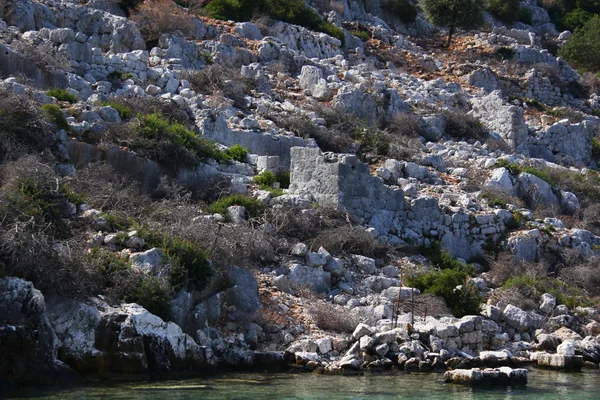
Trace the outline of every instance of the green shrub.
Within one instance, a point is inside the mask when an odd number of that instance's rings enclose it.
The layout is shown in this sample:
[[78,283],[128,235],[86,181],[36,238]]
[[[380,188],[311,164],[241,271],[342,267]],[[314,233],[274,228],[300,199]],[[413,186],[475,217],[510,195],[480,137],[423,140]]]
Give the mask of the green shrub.
[[556,298],[557,304],[563,304],[572,309],[578,306],[587,306],[591,304],[590,300],[580,288],[568,284],[559,279],[548,276],[542,277],[525,274],[514,276],[508,279],[503,285],[503,289],[508,289],[515,288],[524,293],[526,293],[532,298],[536,299],[540,298],[542,294],[547,293],[551,294]]
[[226,216],[227,208],[233,206],[242,206],[245,208],[249,218],[254,218],[260,216],[265,209],[265,207],[263,203],[253,198],[240,195],[230,195],[219,200],[208,206],[208,211],[212,213],[217,213]]
[[49,90],[45,93],[49,96],[54,97],[58,100],[61,101],[66,101],[72,104],[76,103],[78,102],[78,98],[74,95],[63,89],[58,88],[54,88]]
[[466,266],[441,248],[440,243],[434,242],[428,247],[422,246],[420,249],[420,253],[427,258],[435,266],[443,270],[446,269],[462,269]]
[[355,30],[354,30],[350,32],[353,36],[357,37],[363,41],[365,42],[371,39],[371,34],[365,31]]
[[521,166],[517,164],[508,161],[504,159],[500,159],[497,163],[498,168],[504,167],[513,175],[518,175],[524,172],[536,176],[541,179],[552,185],[556,183],[554,181],[547,171],[538,169],[530,166]]
[[131,267],[131,263],[126,260],[125,258],[119,257],[114,253],[102,247],[90,249],[88,256],[92,261],[97,264],[100,270],[101,274],[105,276],[129,270]]
[[110,101],[104,102],[101,104],[104,106],[109,106],[113,108],[117,111],[119,115],[122,120],[126,120],[129,119],[132,115],[132,108],[128,105],[122,102],[112,100],[114,101]]
[[384,8],[388,10],[398,17],[402,22],[406,23],[410,23],[415,21],[417,16],[418,11],[416,7],[407,0],[386,0],[384,4]]
[[117,80],[122,81],[133,78],[133,76],[131,73],[122,71],[114,71],[110,73],[109,73],[107,77],[108,80]]
[[512,48],[506,47],[501,47],[496,50],[496,54],[500,60],[509,60],[513,58],[516,53]]
[[288,171],[282,171],[277,174],[277,180],[280,184],[280,188],[286,189],[289,188],[290,184],[290,172]]
[[276,181],[277,183],[277,178],[275,174],[271,171],[265,170],[258,175],[253,178],[253,181],[259,185],[264,186],[271,187]]
[[233,160],[235,160],[242,163],[246,163],[247,161],[248,150],[242,146],[238,144],[236,144],[225,151],[226,156]]
[[57,105],[51,104],[46,104],[42,106],[42,110],[45,114],[59,129],[63,129],[68,132],[69,126],[65,116],[62,110]]
[[499,207],[503,209],[506,209],[507,205],[506,201],[503,199],[497,196],[496,194],[488,192],[483,192],[482,197],[488,199],[487,204],[488,206],[493,208],[498,206]]
[[190,166],[197,165],[199,161],[209,158],[212,158],[218,161],[227,161],[228,157],[223,151],[219,150],[214,142],[207,139],[201,138],[195,133],[189,130],[179,123],[170,121],[159,113],[155,113],[146,115],[139,116],[140,124],[136,131],[137,138],[132,144],[132,148],[141,148],[147,150],[153,158],[168,165],[172,164],[176,165],[181,164]]
[[509,24],[514,22],[518,20],[521,16],[520,11],[520,0],[488,0],[488,11],[496,18],[505,23]]
[[171,292],[168,283],[163,279],[146,275],[140,281],[137,285],[132,286],[131,291],[123,298],[127,302],[137,303],[153,314],[165,320],[169,320],[171,315],[170,303],[171,297]]
[[[461,317],[467,315],[475,315],[479,314],[479,307],[483,300],[477,289],[470,281],[470,276],[473,272],[471,267],[461,264],[460,268],[455,268],[433,271],[421,276],[408,280],[409,285],[417,288],[424,293],[430,293],[443,298],[448,306],[453,310],[453,314],[457,317]],[[455,288],[462,285],[460,290]]]
[[514,212],[511,219],[506,222],[505,225],[507,229],[512,230],[516,230],[526,225],[527,221],[522,215],[522,214],[518,212]]
[[293,24],[300,25],[312,30],[326,33],[337,38],[343,42],[344,38],[343,30],[332,24],[323,20],[312,8],[308,7],[303,0],[211,0],[205,7],[205,11],[213,18],[224,20],[245,21],[250,21],[255,13],[263,13],[274,19],[279,20]]
[[584,10],[580,8],[576,8],[564,15],[562,19],[562,24],[567,30],[573,31],[585,25],[588,21],[594,17],[594,14]]
[[592,153],[594,157],[600,157],[600,140],[597,139],[599,138],[594,137],[592,141]]
[[559,51],[559,55],[577,68],[596,72],[600,70],[600,16],[597,15],[592,18],[582,27],[575,30],[574,34],[570,37]]

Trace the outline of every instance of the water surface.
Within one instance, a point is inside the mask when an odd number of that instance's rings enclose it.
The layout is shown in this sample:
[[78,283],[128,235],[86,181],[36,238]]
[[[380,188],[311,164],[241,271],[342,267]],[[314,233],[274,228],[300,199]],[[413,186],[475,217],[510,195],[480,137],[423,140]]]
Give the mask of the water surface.
[[273,375],[251,374],[232,374],[179,381],[173,381],[103,385],[91,385],[79,387],[32,389],[20,389],[15,392],[5,393],[9,398],[64,399],[125,399],[129,400],[152,399],[166,400],[177,399],[242,400],[250,399],[323,400],[353,399],[378,400],[395,398],[402,399],[425,399],[432,400],[453,398],[470,400],[505,399],[583,400],[590,399],[600,399],[600,371],[587,371],[579,373],[563,373],[539,370],[530,370],[528,386],[521,388],[475,388],[452,385],[443,383],[443,374],[414,374],[398,373],[393,375],[333,376],[306,374],[285,374]]

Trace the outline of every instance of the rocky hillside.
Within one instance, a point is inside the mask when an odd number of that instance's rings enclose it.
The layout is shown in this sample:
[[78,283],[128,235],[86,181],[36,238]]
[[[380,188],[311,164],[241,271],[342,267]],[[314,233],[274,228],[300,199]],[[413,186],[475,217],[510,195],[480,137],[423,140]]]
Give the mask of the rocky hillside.
[[554,55],[574,34],[558,31],[569,19],[530,0],[519,3],[520,16],[507,25],[507,16],[490,7],[480,31],[460,31],[445,47],[446,32],[431,25],[423,12],[408,1],[266,1],[221,8],[222,1],[0,0],[0,279],[0,367],[0,386],[98,380],[158,379],[201,374],[217,367],[265,371],[305,370],[332,373],[397,368],[412,371],[532,364],[561,369],[599,368],[600,356],[599,264],[600,206],[599,80]]

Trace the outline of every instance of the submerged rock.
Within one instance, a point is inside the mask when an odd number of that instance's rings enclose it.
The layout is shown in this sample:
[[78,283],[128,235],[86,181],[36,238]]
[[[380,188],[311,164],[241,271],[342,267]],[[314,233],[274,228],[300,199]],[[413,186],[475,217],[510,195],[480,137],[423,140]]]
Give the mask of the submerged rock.
[[447,371],[444,375],[445,382],[467,385],[508,385],[512,386],[519,385],[527,385],[528,373],[527,369],[522,368],[516,369],[512,369],[508,367],[501,367],[496,369],[486,369],[482,370],[478,368],[468,369],[459,369],[451,371]]

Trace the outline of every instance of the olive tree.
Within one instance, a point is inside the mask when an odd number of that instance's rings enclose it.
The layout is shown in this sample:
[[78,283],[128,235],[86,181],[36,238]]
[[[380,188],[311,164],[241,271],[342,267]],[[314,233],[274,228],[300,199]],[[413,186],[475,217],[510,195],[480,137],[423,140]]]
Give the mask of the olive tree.
[[484,21],[483,12],[486,5],[485,0],[420,0],[419,3],[425,14],[428,21],[434,25],[441,27],[448,27],[449,31],[446,47],[450,45],[453,36],[457,28],[468,29],[473,29],[482,25]]

